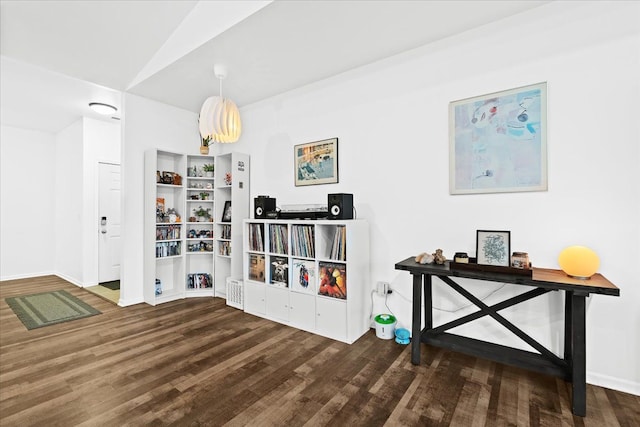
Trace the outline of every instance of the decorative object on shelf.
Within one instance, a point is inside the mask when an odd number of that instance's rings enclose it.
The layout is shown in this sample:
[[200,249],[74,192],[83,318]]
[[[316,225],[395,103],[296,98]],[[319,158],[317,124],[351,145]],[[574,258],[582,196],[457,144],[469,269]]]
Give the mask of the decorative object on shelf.
[[182,185],[182,176],[176,173],[174,173],[173,176],[173,185]]
[[450,152],[450,194],[496,193],[503,192],[547,191],[546,82],[532,85],[451,102],[449,106]]
[[205,192],[201,192],[200,195],[201,200],[207,200],[209,196],[209,194]]
[[454,255],[454,261],[458,263],[469,263],[469,258],[467,253],[465,252],[456,252]]
[[225,175],[224,181],[226,185],[230,186],[232,183],[232,176],[231,172],[226,172]]
[[199,118],[199,128],[201,136],[203,140],[208,137],[211,141],[221,143],[232,143],[237,141],[241,134],[242,126],[239,111],[234,102],[223,97],[222,88],[222,81],[226,76],[226,68],[220,65],[214,65],[214,74],[219,80],[220,90],[220,95],[207,98],[202,106]]
[[213,177],[214,168],[214,164],[204,164],[203,166],[203,170],[205,174],[206,177]]
[[482,264],[498,266],[510,266],[510,231],[477,230],[476,249],[477,263]]
[[211,217],[210,208],[205,209],[201,206],[200,206],[196,209],[194,209],[194,215],[198,218],[198,222],[210,222]]
[[436,249],[436,252],[433,254],[434,262],[439,265],[443,265],[446,261],[446,257],[443,254],[443,253],[442,249]]
[[415,261],[418,263],[423,264],[430,264],[434,262],[434,256],[425,252],[423,252],[415,257]]
[[161,280],[156,278],[155,281],[155,295],[161,295],[162,293],[162,287]]
[[302,186],[320,184],[338,183],[338,138],[329,139],[294,146],[295,178],[295,186]]
[[221,222],[231,222],[232,211],[231,208],[231,201],[225,201]]
[[588,279],[596,273],[600,264],[599,256],[592,250],[584,246],[580,246],[576,245],[565,248],[559,255],[558,259],[558,263],[563,271],[569,276],[580,279]]
[[530,269],[530,264],[529,257],[527,252],[513,252],[511,259],[511,267],[515,268],[526,269]]
[[[211,136],[207,135],[206,137],[201,137],[200,153],[203,155],[208,155],[209,153],[209,145],[211,140]],[[194,168],[195,170],[195,165]]]

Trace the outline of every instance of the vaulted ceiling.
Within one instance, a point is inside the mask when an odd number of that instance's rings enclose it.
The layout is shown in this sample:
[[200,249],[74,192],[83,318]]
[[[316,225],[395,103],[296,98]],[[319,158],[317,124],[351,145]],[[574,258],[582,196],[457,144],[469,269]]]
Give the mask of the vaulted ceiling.
[[207,96],[218,94],[220,85],[213,72],[214,63],[224,65],[228,72],[223,84],[223,93],[241,107],[456,34],[538,7],[548,1],[221,1],[2,1],[0,5],[1,105],[2,124],[54,132],[61,130],[82,115],[93,116],[86,105],[91,101],[109,102],[120,106],[120,93],[125,91],[195,112]]

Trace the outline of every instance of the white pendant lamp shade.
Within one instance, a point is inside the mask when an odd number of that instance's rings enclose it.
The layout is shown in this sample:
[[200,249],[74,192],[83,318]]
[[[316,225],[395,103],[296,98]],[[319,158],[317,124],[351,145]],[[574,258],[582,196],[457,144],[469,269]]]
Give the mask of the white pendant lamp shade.
[[225,99],[219,96],[213,96],[206,99],[201,109],[199,121],[199,128],[202,138],[210,136],[212,142],[225,143],[230,143],[238,141],[242,128],[239,111],[234,102],[229,99]]

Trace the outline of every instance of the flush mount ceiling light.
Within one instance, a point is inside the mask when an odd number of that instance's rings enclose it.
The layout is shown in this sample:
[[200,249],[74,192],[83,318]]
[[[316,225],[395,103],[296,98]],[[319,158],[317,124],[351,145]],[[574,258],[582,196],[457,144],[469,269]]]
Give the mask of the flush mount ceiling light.
[[102,103],[94,102],[90,103],[89,102],[89,107],[94,111],[98,113],[103,115],[107,115],[115,113],[117,110],[117,108],[111,105]]
[[240,137],[242,128],[239,110],[233,101],[223,98],[222,91],[222,81],[226,76],[226,70],[223,66],[214,65],[214,73],[220,82],[220,96],[213,96],[206,99],[202,106],[199,118],[199,128],[202,139],[210,138],[212,142],[225,143],[232,143],[237,141]]

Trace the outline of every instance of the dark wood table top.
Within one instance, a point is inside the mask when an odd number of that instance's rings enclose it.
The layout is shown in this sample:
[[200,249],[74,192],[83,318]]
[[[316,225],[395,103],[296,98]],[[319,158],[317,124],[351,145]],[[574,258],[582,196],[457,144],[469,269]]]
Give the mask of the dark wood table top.
[[589,294],[594,293],[615,296],[620,296],[620,289],[598,272],[589,279],[579,279],[569,276],[561,270],[532,267],[532,277],[505,273],[482,271],[451,269],[448,260],[444,265],[430,264],[421,264],[416,262],[414,257],[410,257],[395,264],[395,270],[407,270],[412,274],[428,274],[438,276],[448,276],[490,281],[521,285],[532,286],[557,290],[565,290]]

